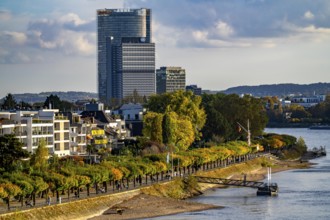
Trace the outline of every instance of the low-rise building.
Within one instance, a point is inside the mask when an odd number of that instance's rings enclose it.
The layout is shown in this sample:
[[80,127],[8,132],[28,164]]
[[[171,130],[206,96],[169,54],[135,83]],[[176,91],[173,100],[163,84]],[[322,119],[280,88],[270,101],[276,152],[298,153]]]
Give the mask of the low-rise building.
[[306,108],[308,108],[316,105],[320,103],[325,101],[326,97],[326,95],[315,95],[313,96],[296,96],[291,98],[291,104],[297,104],[302,106]]
[[143,120],[143,116],[146,111],[146,109],[140,104],[130,103],[122,105],[119,109],[112,111],[113,116],[114,115],[118,115],[124,120],[126,128],[130,131],[130,135],[127,135],[132,137],[137,136],[142,136]]
[[201,88],[196,85],[190,85],[186,86],[186,91],[191,91],[195,94],[193,95],[202,95],[202,88]]

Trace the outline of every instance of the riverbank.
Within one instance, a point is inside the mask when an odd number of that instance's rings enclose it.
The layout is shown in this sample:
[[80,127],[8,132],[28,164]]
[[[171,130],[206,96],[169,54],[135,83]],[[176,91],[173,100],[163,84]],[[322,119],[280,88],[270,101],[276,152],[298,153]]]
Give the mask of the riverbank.
[[[111,219],[111,220],[134,219],[138,219],[155,217],[159,216],[170,215],[185,212],[189,212],[205,210],[210,209],[220,208],[222,207],[213,205],[197,203],[187,202],[183,200],[179,200],[170,198],[160,197],[144,194],[142,193],[134,197],[112,207],[106,211],[100,216],[94,217],[88,220],[106,220]],[[120,215],[120,210],[122,212]]]
[[[89,220],[124,219],[137,219],[168,215],[186,212],[191,212],[216,208],[221,208],[221,207],[208,204],[194,203],[187,202],[183,200],[162,197],[154,195],[140,194],[111,207],[101,215],[89,219]],[[265,179],[267,172],[265,165],[270,164],[273,172],[279,172],[294,169],[301,169],[310,167],[310,163],[302,163],[299,161],[280,161],[275,158],[258,158],[258,159],[229,167],[201,173],[204,176],[229,178],[236,179],[241,179],[245,173],[248,181],[256,181]],[[219,188],[224,186],[212,184],[199,184],[200,190],[204,191],[213,188]],[[116,211],[122,210],[121,215]],[[151,191],[155,194],[154,190]],[[144,192],[148,192],[145,189]]]

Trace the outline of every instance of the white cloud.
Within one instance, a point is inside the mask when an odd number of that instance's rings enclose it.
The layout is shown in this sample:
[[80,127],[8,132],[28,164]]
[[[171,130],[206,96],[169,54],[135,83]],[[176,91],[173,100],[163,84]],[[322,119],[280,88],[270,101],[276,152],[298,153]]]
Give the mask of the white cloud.
[[82,20],[78,15],[73,13],[69,13],[69,14],[62,16],[59,20],[60,23],[72,23],[77,26],[84,24],[88,23],[87,22],[87,21]]
[[313,20],[314,18],[314,14],[310,11],[306,11],[304,15],[304,18],[307,20]]
[[195,30],[197,31],[193,31],[192,34],[194,40],[198,42],[206,42],[208,39],[208,33],[209,32],[205,31]]
[[228,24],[222,21],[218,21],[215,26],[215,30],[217,34],[221,37],[227,38],[233,35],[234,33],[234,29]]
[[24,44],[27,40],[27,36],[23,33],[18,32],[4,31],[2,32],[0,32],[0,38],[1,42],[5,43],[6,44],[16,45],[20,45]]
[[[36,56],[42,57],[42,53],[46,50],[64,54],[66,55],[85,56],[96,55],[96,38],[95,29],[91,27],[95,24],[95,20],[87,21],[81,19],[78,15],[71,13],[59,17],[58,19],[45,19],[45,18],[28,22],[28,28],[24,31],[0,31],[0,44],[4,49],[0,55],[1,63],[10,62],[8,63],[23,62],[23,63],[30,62],[35,62],[41,59],[35,59]],[[18,53],[18,51],[31,51],[32,48],[35,53],[24,53],[22,52]],[[5,13],[0,12],[0,16]],[[7,53],[3,52],[4,51],[11,51]],[[91,29],[94,31],[89,31]]]
[[274,40],[269,40],[271,39],[267,40],[266,40],[260,43],[261,47],[266,48],[273,48],[277,46],[277,45]]
[[72,13],[70,13],[61,17],[57,20],[51,20],[49,19],[37,21],[30,24],[30,30],[37,39],[34,39],[33,42],[38,42],[39,47],[48,49],[61,51],[65,54],[69,55],[73,54],[76,55],[85,56],[94,55],[96,52],[96,36],[95,31],[93,32],[86,31],[80,30],[80,27],[89,23],[89,22],[82,19],[77,15]]

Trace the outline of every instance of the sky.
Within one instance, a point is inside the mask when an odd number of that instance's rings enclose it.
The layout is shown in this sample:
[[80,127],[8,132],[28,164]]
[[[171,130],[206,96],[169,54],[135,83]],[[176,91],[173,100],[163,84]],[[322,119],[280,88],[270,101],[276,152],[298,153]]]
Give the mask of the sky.
[[321,82],[330,82],[330,0],[111,0],[0,0],[0,98],[10,93],[36,93],[50,91],[76,91],[97,92],[96,10],[104,8],[152,8],[152,18],[153,40],[156,44],[156,68],[163,66],[180,66],[186,70],[186,84],[196,84],[204,89],[215,90],[224,90],[233,86],[287,83],[307,84]]

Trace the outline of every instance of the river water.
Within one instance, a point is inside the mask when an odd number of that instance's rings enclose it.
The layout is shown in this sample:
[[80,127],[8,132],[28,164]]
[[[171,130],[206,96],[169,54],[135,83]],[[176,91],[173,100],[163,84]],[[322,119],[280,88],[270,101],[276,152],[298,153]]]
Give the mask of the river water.
[[[256,189],[246,188],[231,187],[224,189],[213,189],[206,192],[202,195],[195,198],[189,199],[189,201],[219,205],[225,208],[194,212],[184,213],[175,215],[153,218],[161,220],[165,219],[188,220],[235,219],[250,220],[267,219],[271,220],[286,219],[308,220],[319,219],[330,219],[330,156],[329,155],[311,161],[317,164],[311,168],[302,170],[293,170],[272,174],[272,181],[279,185],[279,195],[275,197],[256,196]],[[327,146],[327,152],[330,153],[330,130],[310,130],[306,128],[301,128],[293,129],[266,129],[266,132],[286,134],[304,138],[308,148],[323,146]]]

